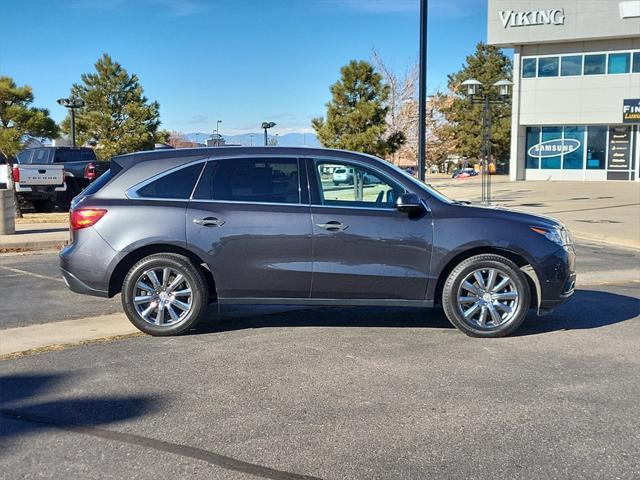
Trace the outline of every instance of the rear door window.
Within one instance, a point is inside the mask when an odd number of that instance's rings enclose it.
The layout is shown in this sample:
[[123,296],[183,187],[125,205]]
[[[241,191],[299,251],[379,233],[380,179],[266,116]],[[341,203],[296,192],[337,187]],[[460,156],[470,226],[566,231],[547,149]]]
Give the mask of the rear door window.
[[168,199],[189,199],[199,176],[205,164],[201,162],[193,165],[187,166],[166,174],[154,180],[138,189],[136,194],[141,198]]
[[203,200],[236,201],[240,202],[277,203],[296,204],[300,203],[300,189],[298,159],[292,158],[238,158],[209,161],[208,165],[194,194],[194,199]]
[[84,161],[95,161],[96,157],[95,152],[91,149],[82,149],[81,152],[81,160]]
[[54,162],[57,163],[75,162],[81,160],[81,153],[79,149],[57,149],[55,152],[55,158]]

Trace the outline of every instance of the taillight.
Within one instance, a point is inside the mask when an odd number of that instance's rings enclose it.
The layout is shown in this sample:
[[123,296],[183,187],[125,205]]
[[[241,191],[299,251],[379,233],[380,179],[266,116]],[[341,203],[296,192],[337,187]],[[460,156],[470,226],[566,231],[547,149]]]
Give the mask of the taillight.
[[86,180],[93,181],[96,177],[96,165],[92,162],[87,164],[84,170],[84,176]]
[[19,183],[20,181],[20,172],[19,167],[18,165],[14,165],[12,171],[12,179],[14,183]]
[[70,210],[70,224],[71,230],[77,230],[95,225],[108,211],[105,209],[101,209],[82,208],[78,209]]

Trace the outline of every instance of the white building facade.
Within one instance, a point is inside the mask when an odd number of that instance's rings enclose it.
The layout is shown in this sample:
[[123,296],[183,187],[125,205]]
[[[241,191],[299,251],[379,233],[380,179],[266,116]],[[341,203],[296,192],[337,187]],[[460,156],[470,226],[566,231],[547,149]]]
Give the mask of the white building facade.
[[638,181],[640,177],[640,0],[488,0],[488,44],[513,49],[513,91],[510,176],[511,180],[596,180]]

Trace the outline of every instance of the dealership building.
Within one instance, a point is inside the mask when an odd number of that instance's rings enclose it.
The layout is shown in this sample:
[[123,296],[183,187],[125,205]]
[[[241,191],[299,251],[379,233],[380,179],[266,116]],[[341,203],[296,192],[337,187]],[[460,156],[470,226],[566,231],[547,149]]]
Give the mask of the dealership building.
[[640,177],[640,0],[488,0],[488,43],[500,47],[513,49],[513,92],[510,176],[512,180],[545,180],[638,181]]

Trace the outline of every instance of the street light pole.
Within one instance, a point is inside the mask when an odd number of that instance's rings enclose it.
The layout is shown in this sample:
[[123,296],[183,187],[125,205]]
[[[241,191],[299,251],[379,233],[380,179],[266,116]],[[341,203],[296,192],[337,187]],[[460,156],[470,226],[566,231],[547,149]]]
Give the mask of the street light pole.
[[219,135],[219,124],[222,123],[222,120],[217,120],[216,125],[216,135]]
[[85,106],[85,103],[82,99],[69,97],[71,98],[61,98],[57,100],[57,103],[66,108],[70,110],[71,122],[71,130],[72,144],[72,148],[76,148],[76,140],[75,117],[75,109],[81,108]]
[[501,80],[493,84],[499,91],[499,98],[491,100],[489,91],[482,91],[483,84],[475,79],[468,79],[461,84],[467,87],[467,93],[473,103],[482,105],[482,124],[481,137],[482,141],[481,154],[481,193],[482,203],[487,204],[491,204],[491,174],[490,170],[491,162],[491,132],[492,124],[491,105],[508,103],[509,92],[512,82],[508,80]]
[[268,137],[267,130],[277,125],[276,124],[275,122],[262,122],[261,127],[264,131],[264,146],[268,146]]
[[420,0],[420,25],[419,80],[419,95],[418,106],[419,110],[418,167],[418,177],[421,181],[425,181],[426,159],[426,106],[427,60],[427,32],[428,10],[428,0]]

